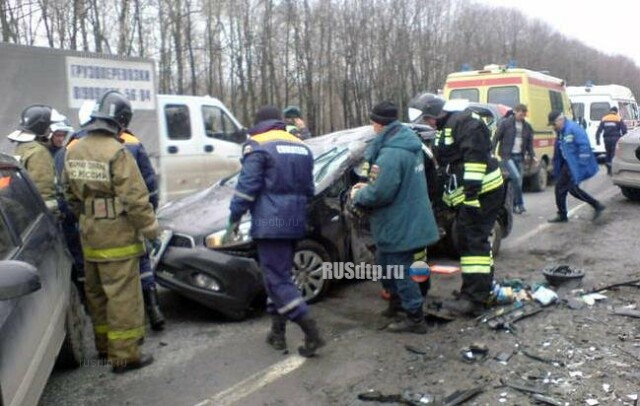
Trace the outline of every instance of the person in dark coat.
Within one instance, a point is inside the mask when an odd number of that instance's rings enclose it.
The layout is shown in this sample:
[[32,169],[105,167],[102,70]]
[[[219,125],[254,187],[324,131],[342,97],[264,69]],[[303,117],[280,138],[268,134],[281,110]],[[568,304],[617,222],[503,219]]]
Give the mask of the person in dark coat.
[[378,135],[372,142],[364,155],[369,164],[369,181],[365,184],[357,184],[352,191],[353,199],[356,205],[369,209],[371,213],[370,221],[373,237],[376,244],[377,263],[384,270],[390,266],[401,266],[404,272],[403,277],[383,281],[383,286],[391,295],[387,314],[392,316],[399,307],[407,313],[407,318],[389,325],[386,329],[392,332],[411,332],[421,334],[427,333],[422,306],[424,298],[417,282],[410,277],[412,270],[417,269],[417,262],[426,267],[426,247],[439,239],[438,229],[428,196],[421,140],[413,131],[398,121],[398,110],[395,104],[388,102],[381,102],[373,108],[370,117],[374,130]]
[[618,107],[613,106],[608,114],[603,117],[596,132],[596,144],[600,145],[601,134],[603,136],[605,145],[607,174],[611,176],[611,165],[617,143],[620,138],[627,133],[627,127],[624,121],[618,113]]
[[527,106],[523,104],[517,104],[514,109],[514,113],[500,122],[493,143],[493,147],[498,149],[498,155],[505,164],[514,185],[514,204],[513,209],[514,213],[519,214],[526,212],[523,196],[523,169],[525,158],[529,158],[537,163],[533,145],[533,128],[526,120],[527,110]]

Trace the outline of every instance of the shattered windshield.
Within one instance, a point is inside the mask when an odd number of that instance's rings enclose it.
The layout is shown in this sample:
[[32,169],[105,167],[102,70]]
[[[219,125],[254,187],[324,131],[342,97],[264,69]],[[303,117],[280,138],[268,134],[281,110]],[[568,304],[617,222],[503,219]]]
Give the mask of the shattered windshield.
[[[341,147],[335,147],[323,153],[314,159],[313,177],[316,187],[329,174],[336,170],[349,156],[349,149],[346,145]],[[240,172],[237,173],[221,181],[221,185],[232,187],[236,186]]]

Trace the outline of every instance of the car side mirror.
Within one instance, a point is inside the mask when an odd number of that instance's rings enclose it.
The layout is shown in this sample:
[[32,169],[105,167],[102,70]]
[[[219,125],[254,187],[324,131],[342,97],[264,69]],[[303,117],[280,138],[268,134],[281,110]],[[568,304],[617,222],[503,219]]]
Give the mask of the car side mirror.
[[36,268],[25,262],[8,260],[6,261],[0,261],[0,300],[7,300],[23,296],[41,289],[41,283]]
[[234,132],[232,136],[233,140],[237,143],[242,144],[246,142],[248,137],[248,132],[247,128],[241,128]]

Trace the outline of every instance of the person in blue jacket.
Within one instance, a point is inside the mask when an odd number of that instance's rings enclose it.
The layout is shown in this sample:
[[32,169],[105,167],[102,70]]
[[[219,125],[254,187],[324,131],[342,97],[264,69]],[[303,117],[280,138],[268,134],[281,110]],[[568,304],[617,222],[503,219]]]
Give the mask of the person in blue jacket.
[[413,131],[398,121],[398,109],[393,102],[383,101],[372,108],[370,116],[374,131],[378,134],[365,153],[365,158],[369,164],[369,181],[365,184],[357,184],[351,191],[354,204],[370,210],[370,226],[376,246],[377,265],[381,265],[384,273],[388,266],[399,265],[404,272],[403,276],[397,279],[383,280],[383,286],[391,294],[389,308],[383,315],[393,316],[400,306],[408,317],[392,323],[386,329],[391,332],[408,332],[423,334],[427,332],[423,311],[424,298],[417,282],[410,277],[413,270],[418,268],[418,261],[426,268],[426,246],[438,240],[439,235],[428,194],[421,141]]
[[598,171],[597,161],[592,151],[587,134],[579,124],[566,118],[561,111],[551,111],[548,116],[549,125],[553,127],[557,134],[554,148],[553,167],[553,174],[556,180],[555,191],[556,204],[558,211],[556,216],[548,221],[552,223],[563,223],[568,221],[568,215],[566,199],[568,194],[587,203],[594,208],[595,212],[591,220],[596,221],[606,207],[578,186],[581,182],[594,176]]
[[242,167],[230,206],[229,224],[222,243],[233,240],[243,215],[249,210],[251,214],[251,236],[257,245],[258,257],[268,298],[267,310],[272,316],[272,325],[266,342],[279,351],[286,348],[285,331],[286,321],[290,320],[299,325],[305,334],[304,344],[298,348],[299,354],[306,357],[314,355],[317,349],[325,344],[319,333],[316,322],[309,314],[309,308],[292,279],[293,261],[296,241],[304,237],[306,231],[307,201],[314,196],[313,167],[313,155],[302,140],[287,132],[280,109],[272,106],[264,106],[257,110],[254,127],[249,130],[250,138],[243,147]]

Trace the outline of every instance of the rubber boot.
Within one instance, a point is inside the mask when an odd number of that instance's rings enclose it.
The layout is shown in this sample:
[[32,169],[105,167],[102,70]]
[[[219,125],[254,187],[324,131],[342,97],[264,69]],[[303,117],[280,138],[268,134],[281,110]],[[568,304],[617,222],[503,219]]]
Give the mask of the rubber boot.
[[305,335],[304,345],[299,347],[298,351],[301,356],[310,357],[314,355],[317,350],[325,345],[325,341],[321,338],[316,321],[307,315],[306,315],[295,321],[301,328]]
[[463,297],[461,297],[454,300],[448,300],[443,303],[443,309],[449,312],[454,316],[459,317],[477,317],[485,312],[485,308],[484,304],[475,302]]
[[142,368],[147,366],[154,362],[153,356],[149,354],[140,354],[140,358],[136,361],[129,362],[119,361],[113,361],[112,372],[118,374]]
[[158,295],[156,285],[143,290],[143,295],[145,306],[146,311],[149,319],[152,330],[156,331],[160,331],[164,330],[165,320],[160,308],[159,303]]
[[556,216],[556,217],[553,218],[548,220],[549,223],[564,223],[568,222],[568,220],[567,213],[558,212]]
[[392,323],[387,327],[387,331],[395,333],[406,333],[404,332],[419,334],[427,334],[427,328],[424,316],[423,310],[421,308],[413,312],[407,312],[408,317],[400,321]]
[[286,324],[287,320],[284,316],[278,315],[272,315],[272,322],[271,329],[267,336],[266,342],[270,345],[276,350],[284,350],[287,348],[286,339],[285,332],[286,334]]
[[598,204],[594,209],[594,214],[592,218],[592,221],[596,221],[601,215],[604,210],[605,210],[606,206],[605,206],[600,203],[598,203]]
[[394,318],[400,315],[399,313],[405,311],[402,307],[400,297],[396,294],[392,294],[388,301],[388,307],[380,313],[384,318]]

